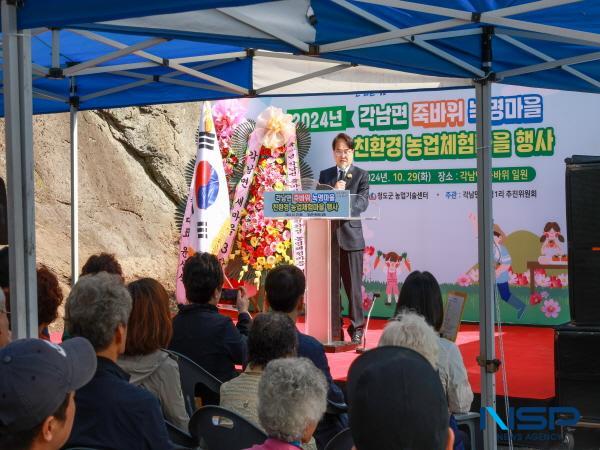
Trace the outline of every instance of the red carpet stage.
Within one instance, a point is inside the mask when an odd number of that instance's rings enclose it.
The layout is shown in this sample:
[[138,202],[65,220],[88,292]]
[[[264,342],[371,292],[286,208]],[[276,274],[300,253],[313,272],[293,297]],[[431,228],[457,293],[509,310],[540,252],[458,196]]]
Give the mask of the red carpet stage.
[[[504,363],[507,373],[508,395],[513,398],[522,398],[544,400],[555,397],[554,363],[554,330],[550,328],[514,326],[504,326],[502,329],[504,341],[505,357]],[[461,351],[468,373],[472,388],[475,393],[480,393],[480,371],[475,359],[479,352],[479,325],[462,325],[457,339],[457,343]],[[337,381],[345,381],[348,369],[353,360],[359,355],[354,352],[327,354],[333,378]],[[386,321],[382,320],[371,320],[367,337],[367,348],[376,346]],[[497,389],[497,395],[504,395],[504,391],[500,371],[496,377]],[[498,338],[496,340],[496,351],[499,359]],[[298,324],[302,330],[304,324]]]

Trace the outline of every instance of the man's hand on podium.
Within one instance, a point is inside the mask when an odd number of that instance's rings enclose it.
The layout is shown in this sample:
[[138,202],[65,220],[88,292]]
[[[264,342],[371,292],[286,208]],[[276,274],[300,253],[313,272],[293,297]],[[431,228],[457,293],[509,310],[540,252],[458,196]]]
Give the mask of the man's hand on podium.
[[245,288],[241,286],[238,291],[238,294],[236,302],[236,307],[239,313],[249,313],[249,299],[247,296]]

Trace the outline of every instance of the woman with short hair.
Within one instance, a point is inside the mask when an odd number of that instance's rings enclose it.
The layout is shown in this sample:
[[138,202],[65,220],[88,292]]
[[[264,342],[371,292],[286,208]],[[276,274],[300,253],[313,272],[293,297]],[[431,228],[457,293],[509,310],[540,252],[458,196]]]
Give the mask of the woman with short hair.
[[131,376],[130,382],[146,389],[156,395],[160,402],[166,420],[179,428],[187,430],[189,419],[185,406],[181,387],[179,370],[177,362],[164,350],[169,344],[172,334],[172,326],[168,295],[165,289],[157,280],[150,278],[144,278],[128,284],[127,288],[132,298],[133,305],[128,324],[125,352],[116,363]]
[[258,314],[254,319],[248,337],[249,360],[246,369],[237,377],[221,385],[220,392],[220,406],[224,407],[237,413],[251,422],[260,427],[258,416],[258,386],[265,367],[270,361],[275,359],[296,356],[297,348],[297,333],[295,323],[286,314],[275,312]]
[[50,340],[49,330],[48,326],[58,318],[58,309],[63,301],[63,293],[56,276],[48,267],[43,264],[39,264],[36,271],[37,279],[37,295],[38,317],[38,337],[45,340]]
[[323,374],[311,361],[305,358],[286,358],[271,361],[266,366],[259,384],[258,395],[258,413],[260,422],[269,437],[263,444],[253,446],[251,450],[295,450],[303,444],[309,442],[319,421],[326,410],[328,385]]

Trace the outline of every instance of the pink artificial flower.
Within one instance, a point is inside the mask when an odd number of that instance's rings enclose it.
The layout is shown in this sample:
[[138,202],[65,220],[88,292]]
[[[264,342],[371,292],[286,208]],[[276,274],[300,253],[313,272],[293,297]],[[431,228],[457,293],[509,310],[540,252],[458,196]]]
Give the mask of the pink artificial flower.
[[236,127],[245,120],[246,109],[240,100],[235,99],[233,100],[221,100],[216,102],[212,110],[216,131],[219,138],[223,141],[229,141]]
[[292,120],[292,116],[283,112],[281,108],[270,106],[262,112],[257,119],[256,126],[249,139],[249,148],[257,150],[263,146],[272,150],[286,145],[295,141],[296,137],[296,132],[295,125]]
[[559,303],[552,299],[549,299],[544,301],[541,310],[547,318],[557,318],[561,309]]

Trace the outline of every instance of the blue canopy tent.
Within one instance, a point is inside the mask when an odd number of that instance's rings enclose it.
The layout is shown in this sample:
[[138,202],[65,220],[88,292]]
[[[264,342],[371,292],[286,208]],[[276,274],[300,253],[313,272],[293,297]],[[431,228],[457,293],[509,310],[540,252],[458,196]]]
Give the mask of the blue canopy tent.
[[[315,56],[346,65],[361,64],[427,75],[462,78],[475,84],[477,101],[479,252],[480,283],[482,406],[495,406],[493,325],[494,321],[494,267],[492,255],[491,124],[491,86],[493,82],[598,93],[600,87],[600,2],[592,0],[311,0],[283,0],[266,2],[173,0],[169,2],[128,2],[125,8],[115,2],[91,2],[83,8],[71,0],[54,0],[51,11],[38,0],[29,0],[19,9],[2,0],[5,111],[9,171],[14,174],[9,210],[17,213],[11,223],[11,242],[16,243],[10,257],[18,269],[15,282],[25,302],[28,320],[20,326],[31,331],[35,305],[32,165],[31,156],[31,71],[45,79],[34,80],[36,98],[52,90],[49,85],[39,85],[60,72],[45,69],[60,69],[68,74],[68,63],[57,60],[59,38],[52,40],[54,59],[48,67],[31,67],[29,31],[17,33],[18,29],[37,27],[67,27],[100,36],[110,33],[130,36],[118,50],[156,64],[140,75],[161,77],[167,69],[179,70],[196,79],[198,74],[173,66],[171,59],[149,58],[143,46],[154,43],[152,38],[192,41],[224,46],[222,53],[239,53],[248,48]],[[125,105],[128,90],[123,90],[121,94],[104,96],[102,107]],[[495,448],[496,439],[494,422],[489,416],[484,439],[487,448]],[[219,72],[225,80],[244,89],[243,77]],[[156,102],[173,101],[168,88],[163,95],[155,95]],[[111,89],[109,80],[103,76],[97,88],[101,90]],[[97,61],[89,57],[87,70],[94,70]],[[251,90],[230,95],[252,95],[258,93]],[[136,81],[150,81],[147,77]]]

